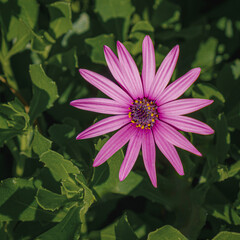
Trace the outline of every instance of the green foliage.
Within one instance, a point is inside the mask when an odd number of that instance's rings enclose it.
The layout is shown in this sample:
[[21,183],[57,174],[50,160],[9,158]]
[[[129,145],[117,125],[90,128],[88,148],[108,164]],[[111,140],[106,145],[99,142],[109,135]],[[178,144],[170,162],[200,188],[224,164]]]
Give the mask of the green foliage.
[[[189,239],[236,240],[240,239],[240,192],[239,188],[240,170],[240,146],[239,142],[240,120],[240,41],[239,2],[234,0],[212,1],[138,0],[71,0],[58,1],[34,0],[0,0],[0,239],[48,240],[57,239],[122,240]],[[70,101],[80,98],[98,97],[103,95],[79,76],[78,68],[84,68],[100,73],[112,80],[104,57],[103,46],[107,44],[116,54],[116,41],[121,41],[132,55],[140,71],[142,67],[142,42],[146,34],[150,36],[154,42],[157,68],[173,46],[180,44],[180,55],[172,81],[184,74],[192,68],[201,67],[201,76],[187,91],[184,97],[214,99],[214,104],[191,115],[210,125],[215,131],[215,135],[205,136],[188,133],[187,138],[204,154],[201,158],[178,149],[184,166],[185,176],[178,176],[163,156],[158,151],[156,160],[158,184],[156,189],[151,185],[140,154],[133,170],[125,180],[120,183],[118,174],[126,149],[121,149],[99,167],[93,168],[92,163],[97,153],[113,133],[93,139],[76,141],[75,137],[80,132],[102,117],[90,112],[77,110],[69,105]]]

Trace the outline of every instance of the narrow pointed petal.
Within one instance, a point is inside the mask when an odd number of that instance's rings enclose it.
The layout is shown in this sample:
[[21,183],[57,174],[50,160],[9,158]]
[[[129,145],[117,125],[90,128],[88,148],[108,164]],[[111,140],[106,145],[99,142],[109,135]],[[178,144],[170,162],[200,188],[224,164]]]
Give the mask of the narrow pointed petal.
[[176,80],[167,87],[158,98],[157,103],[160,104],[174,100],[181,96],[197,79],[199,77],[201,70],[201,68],[194,68],[181,77]]
[[156,130],[154,127],[153,132],[155,140],[155,141],[159,149],[172,165],[179,175],[184,175],[184,172],[182,164],[179,156],[174,146],[165,140],[158,131],[154,131]]
[[122,71],[123,77],[130,80],[128,81],[131,85],[132,93],[133,95],[131,96],[135,99],[144,97],[143,96],[143,88],[139,72],[135,62],[130,54],[122,43],[118,41],[117,44],[117,48],[119,60],[122,66],[123,66]]
[[129,142],[125,157],[122,163],[119,173],[119,180],[122,181],[126,178],[132,169],[136,161],[139,154],[142,142],[142,131],[136,131],[134,135],[131,138]]
[[89,111],[106,114],[126,114],[129,112],[128,108],[115,101],[110,99],[100,98],[89,98],[87,99],[80,99],[72,101],[70,104],[71,105],[77,108],[84,110]]
[[159,114],[166,116],[171,115],[181,115],[188,114],[194,112],[211,104],[215,101],[212,100],[204,99],[191,98],[187,99],[188,98],[184,99],[181,99],[168,102],[160,106],[158,109]]
[[119,60],[115,54],[113,52],[108,46],[104,46],[104,53],[107,64],[109,69],[111,73],[115,79],[119,84],[122,88],[126,90],[131,97],[132,95],[132,91],[130,87],[128,87],[132,85],[129,82],[128,78],[124,78],[122,72],[123,71],[122,68],[123,68],[119,61]]
[[148,97],[149,92],[150,88],[152,85],[155,75],[156,64],[155,61],[155,56],[154,47],[151,39],[150,36],[146,36],[143,41],[142,48],[142,59],[143,63],[142,72],[142,77],[144,93],[145,97]]
[[79,71],[83,78],[93,85],[105,94],[111,98],[119,102],[128,104],[131,103],[132,100],[130,96],[118,86],[110,80],[101,75],[91,71],[84,69],[80,69]]
[[202,154],[193,146],[191,142],[180,133],[174,128],[171,126],[163,122],[158,120],[156,123],[156,131],[166,140],[171,144],[172,144],[180,148],[190,152],[199,156],[202,156]]
[[94,124],[79,134],[76,138],[77,140],[82,139],[92,138],[98,136],[103,135],[110,132],[117,130],[123,126],[131,122],[128,116],[126,115],[118,115],[116,116],[112,116],[102,120]]
[[96,167],[102,164],[106,161],[115,153],[124,146],[135,133],[137,129],[137,128],[133,126],[130,124],[127,125],[121,129],[110,138],[101,149],[97,155],[94,161],[93,166]]
[[142,144],[142,152],[144,164],[147,172],[152,183],[154,187],[157,187],[156,164],[155,166],[156,156],[155,144],[154,140],[153,135],[151,130],[146,130],[144,132]]
[[154,81],[150,90],[149,95],[152,99],[158,99],[161,94],[169,82],[171,78],[177,62],[179,54],[179,47],[177,44],[168,54],[163,61],[160,66],[158,70],[154,79]]
[[214,133],[214,130],[206,124],[198,120],[194,119],[190,117],[184,116],[170,116],[168,117],[162,117],[161,120],[169,124],[178,129],[186,132],[190,132],[199,134],[204,135],[209,135]]

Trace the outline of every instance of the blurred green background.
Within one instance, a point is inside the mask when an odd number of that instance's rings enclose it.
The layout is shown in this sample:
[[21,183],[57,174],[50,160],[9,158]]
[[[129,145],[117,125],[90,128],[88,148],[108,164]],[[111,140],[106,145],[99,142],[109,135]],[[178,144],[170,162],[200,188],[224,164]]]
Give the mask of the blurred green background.
[[[239,192],[240,166],[240,26],[240,2],[236,0],[201,0],[197,1],[185,0],[92,0],[64,1],[42,0],[0,0],[0,192],[0,240],[10,239],[25,240],[31,239],[62,240],[74,239],[109,240],[122,240],[193,239],[236,240],[240,239],[240,196]],[[150,183],[140,156],[133,170],[124,182],[119,182],[118,173],[124,154],[124,149],[118,152],[103,165],[94,169],[92,163],[97,152],[111,134],[88,140],[76,141],[75,137],[81,131],[104,116],[75,109],[68,105],[70,101],[80,98],[104,96],[79,75],[78,68],[86,68],[113,79],[106,65],[103,53],[103,45],[107,45],[116,52],[116,41],[120,40],[129,50],[141,71],[142,58],[141,47],[144,36],[150,34],[155,46],[157,68],[170,49],[176,44],[180,44],[180,56],[172,80],[173,81],[194,67],[201,67],[202,71],[200,77],[184,96],[213,99],[214,103],[210,106],[191,115],[215,128],[215,134],[210,136],[201,136],[194,134],[185,134],[203,154],[201,158],[178,149],[185,171],[185,176],[178,176],[165,158],[157,151],[158,188],[156,190]]]

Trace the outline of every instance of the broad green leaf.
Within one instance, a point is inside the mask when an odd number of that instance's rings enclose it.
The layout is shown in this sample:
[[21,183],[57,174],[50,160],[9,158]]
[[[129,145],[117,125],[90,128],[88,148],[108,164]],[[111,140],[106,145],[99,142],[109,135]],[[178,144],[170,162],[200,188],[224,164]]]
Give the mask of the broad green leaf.
[[217,99],[220,103],[225,103],[225,99],[224,97],[213,85],[201,83],[198,83],[194,89],[192,93],[192,96],[195,98],[213,99]]
[[177,240],[175,239],[182,240],[187,240],[187,238],[183,235],[176,229],[173,227],[169,225],[166,225],[149,234],[147,240],[160,240],[158,239],[165,240]]
[[27,24],[33,29],[35,26],[37,22],[39,6],[36,0],[18,0],[17,3],[20,8],[20,12],[18,16]]
[[49,59],[47,63],[51,65],[54,65],[60,68],[62,71],[69,70],[72,75],[74,76],[76,72],[76,68],[78,67],[78,62],[76,52],[76,48],[72,48],[66,52],[60,53],[55,55]]
[[40,134],[37,128],[35,128],[34,132],[34,136],[32,144],[33,147],[33,151],[40,156],[43,153],[47,151],[51,148],[52,142],[53,141],[51,141],[43,136],[43,135]]
[[232,110],[237,104],[236,103],[240,101],[239,91],[238,91],[240,83],[240,74],[239,70],[240,66],[240,60],[238,59],[234,61],[234,62],[226,64],[224,66],[219,73],[216,80],[216,85],[217,87],[221,92],[223,94],[226,101],[226,107],[228,112]]
[[225,231],[223,232],[221,232],[216,235],[212,240],[239,240],[240,238],[240,233],[233,232],[229,232]]
[[239,126],[240,118],[240,102],[236,104],[229,113],[226,114],[229,125],[230,126],[239,130],[240,130],[240,124]]
[[[75,207],[71,208],[63,220],[55,226],[42,234],[35,239],[38,240],[48,240],[57,239],[61,240],[72,239],[79,239],[79,226],[81,225],[80,214],[79,216],[80,208],[81,207]],[[77,236],[78,236],[78,238],[74,238]]]
[[129,223],[126,215],[124,214],[120,219],[118,222],[118,223],[115,228],[115,231],[117,239],[122,239],[122,240],[126,239],[131,240],[136,240],[138,239],[131,227]]
[[177,4],[164,0],[157,0],[156,3],[153,8],[154,10],[152,16],[152,24],[157,27],[160,26],[166,29],[167,28],[173,28],[175,23],[176,24],[179,21],[180,17],[180,8]]
[[48,8],[50,16],[50,30],[52,31],[53,35],[55,38],[59,38],[61,36],[65,33],[72,28],[71,15],[71,8],[70,3],[59,1],[61,2],[55,2],[49,5]]
[[31,29],[26,24],[23,20],[13,17],[11,20],[10,25],[10,30],[7,36],[9,41],[15,39],[16,39],[15,43],[9,51],[6,57],[9,58],[15,54],[25,49],[25,48],[27,44],[32,38],[33,37]]
[[97,12],[100,16],[102,20],[104,26],[107,32],[115,34],[118,40],[123,41],[126,39],[130,23],[130,18],[133,12],[134,12],[134,8],[132,5],[130,0],[96,0],[95,3],[95,12]]
[[84,12],[82,13],[81,13],[78,19],[74,22],[73,23],[72,29],[67,32],[64,36],[62,41],[62,45],[65,47],[66,45],[67,47],[68,41],[71,37],[72,36],[76,35],[80,35],[89,30],[90,26],[90,19],[89,15],[85,12]]
[[21,134],[28,129],[29,125],[29,117],[27,113],[25,111],[23,104],[16,98],[12,101],[6,104],[0,104],[0,146],[6,141],[19,134]]
[[69,178],[69,174],[77,174],[79,173],[79,169],[75,166],[73,165],[71,161],[67,160],[64,159],[63,156],[58,153],[51,150],[48,151],[43,153],[40,158],[40,161],[44,163],[45,165],[50,171],[55,180],[58,181],[62,180],[67,179]]
[[112,49],[115,49],[115,45],[114,36],[113,34],[105,35],[107,34],[101,34],[103,35],[98,35],[98,36],[93,38],[89,38],[85,39],[86,44],[89,45],[89,54],[91,58],[91,59],[94,63],[98,63],[106,65],[106,62],[104,56],[103,46],[106,45]]
[[216,122],[216,155],[220,163],[223,163],[226,158],[229,149],[230,141],[230,135],[228,131],[228,127],[226,119],[224,115],[225,114],[219,114],[218,118]]
[[65,204],[68,200],[66,196],[54,193],[48,190],[43,188],[39,188],[36,196],[36,200],[40,207],[44,209],[44,210],[48,210],[53,211],[57,210]]
[[124,44],[131,53],[131,54],[136,55],[142,52],[142,43],[145,36],[148,35],[153,36],[154,29],[150,23],[146,21],[140,21],[136,23],[131,30],[131,32],[129,36],[129,40],[131,40],[124,43]]
[[198,47],[198,50],[195,59],[192,64],[192,67],[201,67],[202,71],[201,76],[204,80],[211,80],[212,76],[211,72],[211,68],[214,66],[216,57],[216,53],[218,42],[217,38],[211,37],[206,40],[207,41],[201,42],[199,49]]
[[49,108],[53,106],[53,104],[58,97],[57,88],[56,83],[51,80],[45,73],[41,65],[40,64],[36,64],[34,65],[30,65],[30,74],[33,85],[33,97],[30,104],[30,108],[29,113],[31,121],[32,122],[44,111]]
[[61,220],[65,216],[65,212],[51,212],[45,211],[39,207],[35,199],[37,193],[37,189],[33,180],[22,179],[18,178],[10,178],[5,180],[0,183],[0,221],[20,220],[21,221],[40,221],[38,220],[50,221],[50,220],[55,222]]

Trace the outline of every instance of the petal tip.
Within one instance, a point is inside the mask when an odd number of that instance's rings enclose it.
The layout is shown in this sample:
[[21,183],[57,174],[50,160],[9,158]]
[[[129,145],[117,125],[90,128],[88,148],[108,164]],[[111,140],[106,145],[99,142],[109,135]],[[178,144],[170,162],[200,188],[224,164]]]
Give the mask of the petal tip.
[[94,161],[92,166],[94,167],[98,167],[100,164],[98,162]]

